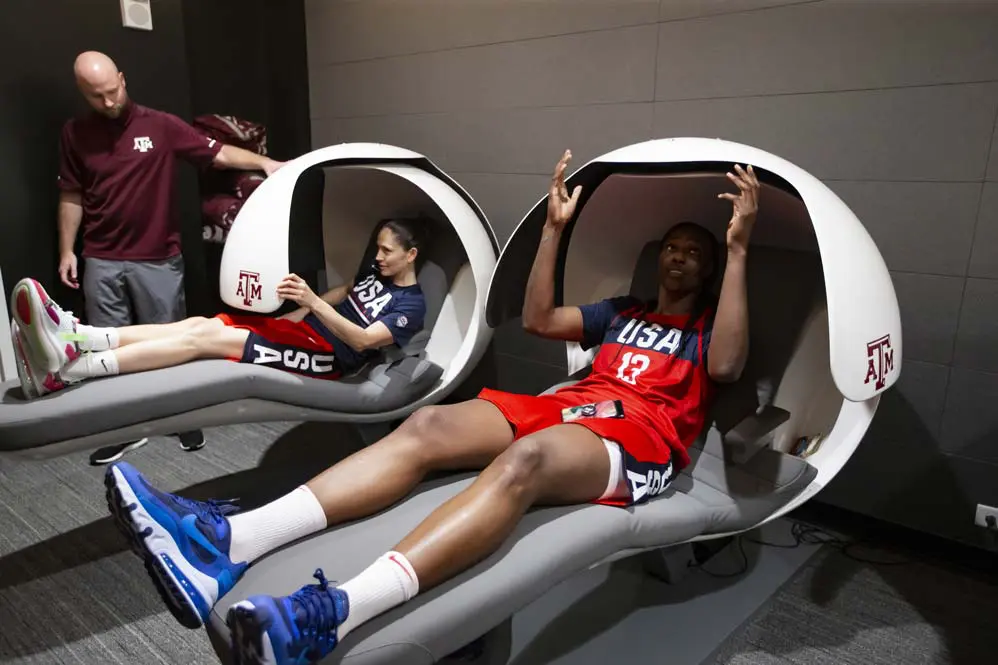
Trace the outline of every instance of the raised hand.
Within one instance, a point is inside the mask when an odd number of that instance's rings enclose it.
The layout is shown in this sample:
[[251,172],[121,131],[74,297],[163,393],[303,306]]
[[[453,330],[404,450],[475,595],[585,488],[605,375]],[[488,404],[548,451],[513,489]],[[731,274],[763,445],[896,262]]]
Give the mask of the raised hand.
[[751,165],[746,170],[736,163],[734,168],[736,173],[727,172],[727,177],[739,187],[739,194],[729,193],[719,193],[718,198],[729,200],[733,203],[732,217],[728,224],[726,236],[728,249],[747,250],[751,232],[755,222],[758,205],[758,196],[760,185]]
[[556,166],[549,189],[547,220],[548,224],[559,228],[564,226],[573,216],[577,202],[582,190],[581,186],[577,186],[569,197],[564,178],[564,173],[571,156],[571,150],[566,150]]
[[290,300],[303,307],[311,308],[319,301],[318,297],[306,282],[306,281],[296,274],[290,274],[281,280],[277,287],[277,292],[278,296],[285,300]]

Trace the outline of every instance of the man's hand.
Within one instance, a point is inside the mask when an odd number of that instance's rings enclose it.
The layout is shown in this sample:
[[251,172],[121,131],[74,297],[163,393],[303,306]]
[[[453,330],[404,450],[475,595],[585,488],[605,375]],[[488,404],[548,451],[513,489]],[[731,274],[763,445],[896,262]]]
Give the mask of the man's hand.
[[78,262],[75,253],[70,252],[61,257],[59,265],[59,273],[62,283],[71,288],[75,289],[79,289],[79,283],[77,277]]
[[230,145],[224,144],[216,155],[214,161],[216,167],[224,169],[255,170],[262,171],[269,177],[285,165],[285,162],[281,162],[249,150]]
[[577,202],[582,190],[581,186],[576,186],[570,198],[564,180],[564,173],[571,156],[571,150],[566,150],[556,166],[549,190],[547,220],[547,224],[559,228],[563,227],[573,216]]
[[726,236],[728,250],[746,251],[748,247],[750,235],[755,222],[758,204],[759,183],[750,164],[747,170],[736,164],[735,169],[738,175],[727,172],[727,177],[739,187],[739,194],[727,193],[718,194],[718,198],[729,200],[733,202],[733,213],[728,225]]
[[275,160],[269,159],[265,162],[263,170],[268,177],[270,176],[284,166],[286,162],[277,161]]
[[289,274],[278,284],[277,289],[278,296],[286,300],[290,300],[302,307],[305,307],[311,310],[319,303],[319,298],[302,278],[295,274]]

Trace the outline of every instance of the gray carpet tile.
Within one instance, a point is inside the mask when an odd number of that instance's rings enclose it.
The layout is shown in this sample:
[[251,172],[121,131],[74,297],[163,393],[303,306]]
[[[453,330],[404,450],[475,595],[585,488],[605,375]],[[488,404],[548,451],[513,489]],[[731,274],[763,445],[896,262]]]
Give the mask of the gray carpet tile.
[[[998,631],[995,623],[998,612],[998,586],[992,578],[943,564],[911,560],[903,565],[880,566],[855,561],[830,548],[813,559],[718,649],[711,665],[981,665],[998,662]],[[880,552],[853,552],[856,556],[879,561],[898,561],[898,557]]]
[[[163,605],[138,559],[131,552],[108,518],[102,481],[104,469],[88,466],[89,450],[44,462],[0,459],[0,663],[155,663],[214,664],[218,662],[203,631],[190,631],[179,626]],[[198,498],[239,496],[248,508],[278,496],[356,447],[349,431],[334,425],[266,423],[207,429],[207,447],[195,453],[182,452],[175,437],[153,437],[146,446],[125,456],[160,488]]]
[[[107,517],[102,480],[104,469],[88,466],[87,451],[44,462],[0,459],[0,663],[22,665],[91,663],[216,665],[218,661],[203,631],[190,631],[179,626],[163,605],[141,566]],[[998,631],[994,630],[998,593],[994,580],[928,563],[883,568],[856,563],[831,550],[815,556],[707,660],[714,665],[973,665],[993,662],[998,649]],[[352,429],[331,424],[261,423],[208,429],[206,448],[193,454],[180,451],[176,438],[158,437],[126,457],[160,488],[194,498],[239,497],[247,510],[282,495],[362,445]],[[623,640],[646,640],[650,632],[646,627]]]

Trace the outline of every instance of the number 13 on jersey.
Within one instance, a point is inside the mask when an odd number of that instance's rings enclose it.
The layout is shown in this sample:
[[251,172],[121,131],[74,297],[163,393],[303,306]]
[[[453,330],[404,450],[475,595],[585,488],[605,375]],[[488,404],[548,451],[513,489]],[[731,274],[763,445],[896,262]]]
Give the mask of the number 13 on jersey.
[[628,352],[623,355],[617,374],[617,378],[629,384],[636,385],[638,376],[648,368],[650,364],[650,360],[646,355],[632,352]]

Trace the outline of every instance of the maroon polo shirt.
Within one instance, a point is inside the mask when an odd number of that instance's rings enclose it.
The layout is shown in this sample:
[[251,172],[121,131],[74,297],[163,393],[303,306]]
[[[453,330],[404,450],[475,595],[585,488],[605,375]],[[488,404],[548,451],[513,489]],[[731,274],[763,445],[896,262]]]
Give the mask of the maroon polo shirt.
[[63,128],[60,145],[59,185],[62,190],[82,192],[83,256],[102,259],[144,261],[167,259],[180,253],[180,224],[173,194],[176,175],[176,158],[181,158],[200,166],[211,164],[223,144],[203,135],[176,116],[129,102],[119,118],[112,120],[96,113],[68,121]]

